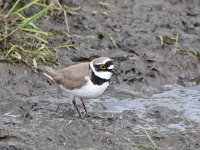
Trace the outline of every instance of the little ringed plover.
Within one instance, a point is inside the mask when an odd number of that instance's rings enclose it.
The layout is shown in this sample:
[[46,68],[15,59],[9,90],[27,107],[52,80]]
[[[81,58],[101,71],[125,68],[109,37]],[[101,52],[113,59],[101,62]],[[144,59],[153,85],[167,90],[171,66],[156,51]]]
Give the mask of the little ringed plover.
[[53,80],[69,92],[74,95],[72,102],[78,113],[81,118],[82,118],[82,116],[76,104],[75,97],[76,97],[80,98],[85,111],[85,118],[87,115],[87,110],[85,105],[83,99],[88,99],[95,98],[99,96],[106,90],[109,85],[109,83],[110,79],[114,72],[114,65],[112,60],[108,57],[100,57],[94,59],[90,62],[81,63],[69,66],[63,69],[57,70],[45,66],[45,67],[38,68],[36,71],[39,73],[44,75]]

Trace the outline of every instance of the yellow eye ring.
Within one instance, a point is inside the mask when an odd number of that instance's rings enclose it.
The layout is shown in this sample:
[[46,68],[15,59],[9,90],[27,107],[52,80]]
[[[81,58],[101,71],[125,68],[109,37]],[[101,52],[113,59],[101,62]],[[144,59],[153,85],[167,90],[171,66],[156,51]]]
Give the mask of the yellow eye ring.
[[106,66],[104,65],[100,65],[100,68],[103,70],[107,69],[106,68]]

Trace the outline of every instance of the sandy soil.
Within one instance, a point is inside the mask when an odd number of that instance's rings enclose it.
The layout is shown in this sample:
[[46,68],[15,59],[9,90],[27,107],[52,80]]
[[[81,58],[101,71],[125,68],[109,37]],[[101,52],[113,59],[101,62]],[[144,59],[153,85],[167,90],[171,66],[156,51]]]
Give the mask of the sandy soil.
[[[127,0],[123,1],[117,0],[111,0],[105,1],[104,5],[100,4],[95,0],[77,0],[65,1],[63,0],[61,4],[76,7],[82,7],[78,14],[72,16],[68,15],[69,26],[71,33],[71,38],[58,34],[67,30],[62,15],[46,22],[40,21],[39,25],[42,29],[55,33],[55,40],[51,45],[58,45],[64,41],[71,40],[77,49],[68,51],[64,49],[60,49],[56,51],[61,65],[66,66],[85,61],[89,61],[93,58],[99,56],[108,56],[114,59],[116,68],[118,69],[119,75],[112,78],[111,85],[104,95],[98,99],[86,102],[91,116],[83,120],[79,119],[71,103],[71,97],[68,93],[59,94],[57,85],[46,78],[35,73],[21,64],[16,65],[0,62],[0,111],[1,115],[0,122],[0,149],[5,150],[47,150],[86,149],[90,150],[99,149],[105,150],[110,149],[114,150],[119,149],[125,150],[154,149],[195,150],[200,149],[200,131],[199,127],[200,123],[183,115],[184,107],[180,110],[175,106],[183,101],[176,100],[177,103],[170,103],[173,107],[164,105],[160,106],[154,103],[154,94],[161,93],[166,90],[162,85],[179,83],[182,84],[189,80],[199,75],[200,31],[200,0]],[[128,99],[133,103],[133,108],[117,112],[111,111],[106,111],[103,105],[97,101],[105,102],[112,99],[122,102]],[[139,105],[137,105],[138,99],[142,100],[146,104],[148,103],[148,107],[144,107],[142,116],[138,110]],[[181,125],[185,128],[167,128],[171,125]],[[176,45],[174,39],[179,33],[179,41]],[[159,37],[164,37],[164,45],[162,45]],[[196,106],[200,106],[196,96]],[[191,57],[195,54],[191,52],[196,50],[195,57]],[[112,43],[112,38],[115,40],[116,44]],[[171,99],[175,98],[171,95]]]

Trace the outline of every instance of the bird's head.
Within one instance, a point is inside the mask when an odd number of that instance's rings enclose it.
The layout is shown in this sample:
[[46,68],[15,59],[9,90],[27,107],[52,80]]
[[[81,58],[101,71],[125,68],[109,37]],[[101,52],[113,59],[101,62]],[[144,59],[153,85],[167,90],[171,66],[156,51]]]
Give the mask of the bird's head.
[[94,73],[94,74],[100,78],[108,80],[110,79],[114,72],[114,67],[113,60],[111,58],[107,57],[101,57],[93,59],[90,63],[90,67]]

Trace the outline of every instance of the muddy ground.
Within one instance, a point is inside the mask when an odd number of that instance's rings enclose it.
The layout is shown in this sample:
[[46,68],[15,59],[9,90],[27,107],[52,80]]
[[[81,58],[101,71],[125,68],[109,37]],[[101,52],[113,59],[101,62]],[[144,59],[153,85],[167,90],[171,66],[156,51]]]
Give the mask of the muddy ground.
[[[115,150],[120,149],[125,150],[154,149],[195,150],[200,149],[200,131],[199,127],[200,123],[199,102],[199,92],[188,91],[179,86],[175,88],[182,89],[177,92],[175,91],[169,95],[160,96],[159,93],[171,90],[173,86],[169,86],[167,89],[163,85],[169,84],[173,85],[177,83],[182,85],[190,79],[194,78],[199,75],[200,31],[200,0],[126,0],[122,1],[118,0],[103,1],[106,3],[97,3],[100,1],[86,0],[63,0],[61,4],[76,7],[82,7],[77,15],[68,15],[68,20],[71,33],[71,37],[64,36],[60,36],[59,32],[65,32],[66,28],[62,15],[46,22],[40,22],[40,28],[55,33],[55,42],[50,44],[55,45],[70,40],[75,45],[76,49],[68,51],[63,49],[56,50],[61,65],[66,66],[84,61],[88,61],[98,56],[108,56],[114,59],[116,68],[118,69],[119,75],[112,78],[110,87],[100,98],[86,101],[90,116],[86,119],[82,120],[78,118],[76,112],[72,106],[70,94],[64,93],[61,96],[58,92],[58,85],[35,73],[28,68],[21,64],[0,63],[0,111],[1,115],[0,122],[0,150],[47,150],[100,149],[104,150],[111,149]],[[188,117],[194,110],[192,107],[187,115],[184,108],[190,104],[190,100],[184,101],[187,96],[192,96],[191,101],[195,101],[196,110],[196,116]],[[111,107],[107,107],[106,101],[116,102],[122,104],[128,101],[131,102],[132,108],[126,106],[121,110],[119,105],[114,111],[111,102]],[[175,44],[174,38],[179,34],[179,41]],[[139,104],[139,100],[145,105],[141,108]],[[170,102],[164,98],[169,97]],[[175,96],[179,93],[180,98]],[[161,39],[164,38],[163,45]]]

